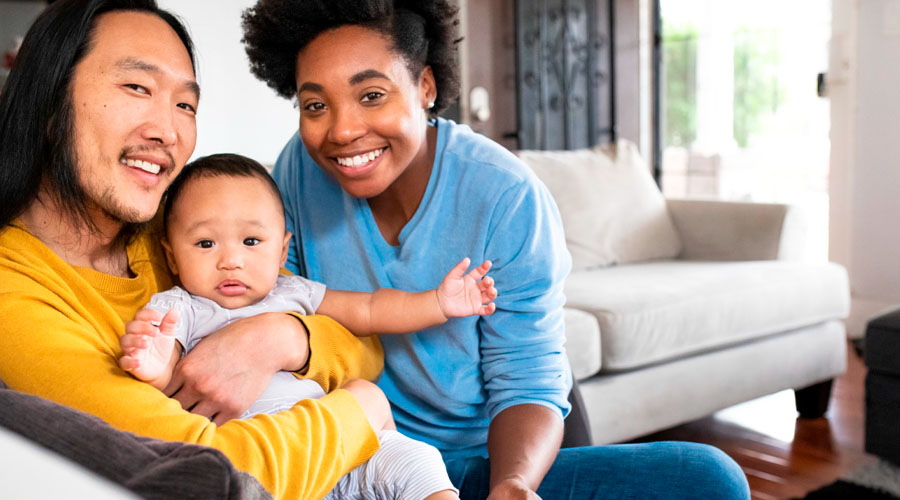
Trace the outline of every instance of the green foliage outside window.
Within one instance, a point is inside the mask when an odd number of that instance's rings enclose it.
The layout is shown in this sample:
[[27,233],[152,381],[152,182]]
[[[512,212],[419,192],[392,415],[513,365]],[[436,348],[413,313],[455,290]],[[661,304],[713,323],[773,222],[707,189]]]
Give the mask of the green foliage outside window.
[[[747,147],[753,136],[765,126],[765,120],[775,112],[780,104],[784,102],[784,91],[777,78],[778,54],[775,35],[772,31],[759,31],[741,28],[735,32],[734,58],[734,137],[740,147]],[[692,26],[667,26],[664,30],[663,44],[665,128],[664,133],[665,145],[689,147],[696,137],[696,89],[697,29]]]
[[663,42],[663,62],[665,74],[664,86],[665,120],[664,124],[665,146],[688,146],[696,139],[696,81],[697,31],[692,26],[674,27],[665,26]]
[[766,119],[775,113],[779,105],[784,102],[784,92],[777,78],[778,54],[776,34],[772,31],[760,31],[741,28],[735,32],[734,66],[734,137],[740,147],[748,147],[752,137],[764,127]]

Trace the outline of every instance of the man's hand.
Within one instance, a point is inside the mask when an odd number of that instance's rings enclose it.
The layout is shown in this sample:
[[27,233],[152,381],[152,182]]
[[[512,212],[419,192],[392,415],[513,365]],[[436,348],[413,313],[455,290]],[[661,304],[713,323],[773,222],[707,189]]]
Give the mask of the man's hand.
[[125,333],[119,340],[124,354],[119,360],[119,366],[140,380],[148,382],[158,388],[164,387],[168,382],[171,375],[171,361],[176,349],[175,328],[179,319],[179,312],[175,309],[169,310],[164,316],[159,312],[148,308],[141,310],[135,315],[135,319],[126,324]]
[[481,265],[466,274],[470,262],[470,258],[465,258],[451,269],[442,281],[437,290],[437,297],[440,308],[446,318],[471,316],[472,315],[490,315],[495,311],[496,307],[493,301],[498,295],[492,278],[486,275],[492,264],[489,260],[484,261]]
[[541,500],[539,496],[532,490],[529,487],[521,476],[510,476],[496,483],[488,496],[488,500]]
[[275,373],[282,370],[295,371],[305,366],[308,356],[308,335],[301,322],[289,315],[282,313],[265,313],[236,321],[205,338],[177,364],[171,381],[163,392],[179,401],[186,410],[205,416],[218,425],[222,424],[243,414],[264,391]]

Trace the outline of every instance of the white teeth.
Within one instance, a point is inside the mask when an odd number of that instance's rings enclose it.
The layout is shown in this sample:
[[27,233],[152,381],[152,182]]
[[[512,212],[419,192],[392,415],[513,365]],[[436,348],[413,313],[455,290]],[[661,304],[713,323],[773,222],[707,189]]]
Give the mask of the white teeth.
[[367,163],[372,161],[379,156],[385,150],[383,148],[351,157],[337,157],[336,160],[340,165],[350,167],[359,167]]
[[140,160],[128,159],[123,161],[128,167],[135,167],[152,174],[158,174],[161,169],[160,165]]

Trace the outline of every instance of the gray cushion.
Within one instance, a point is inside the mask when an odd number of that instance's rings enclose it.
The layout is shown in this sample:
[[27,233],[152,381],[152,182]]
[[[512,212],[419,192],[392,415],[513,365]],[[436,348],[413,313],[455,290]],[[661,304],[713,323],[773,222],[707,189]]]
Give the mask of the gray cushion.
[[134,494],[91,472],[47,449],[0,426],[0,475],[3,479],[3,497],[13,499],[88,498],[96,500],[138,499]]
[[96,417],[35,396],[19,393],[10,389],[0,389],[0,426],[27,439],[144,498],[151,499],[190,498],[255,499],[272,498],[256,480],[247,474],[236,470],[222,453],[212,448],[178,442],[167,442],[139,436],[114,429]]

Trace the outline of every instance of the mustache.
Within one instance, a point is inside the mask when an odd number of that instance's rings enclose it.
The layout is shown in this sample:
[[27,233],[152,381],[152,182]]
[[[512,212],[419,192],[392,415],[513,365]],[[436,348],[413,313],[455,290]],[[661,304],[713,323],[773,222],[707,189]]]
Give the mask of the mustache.
[[166,159],[166,164],[160,166],[165,170],[170,170],[174,168],[175,164],[174,158],[168,150],[151,146],[125,146],[121,152],[119,157],[119,161],[124,160],[128,155],[143,153],[149,153],[155,155],[163,155]]

